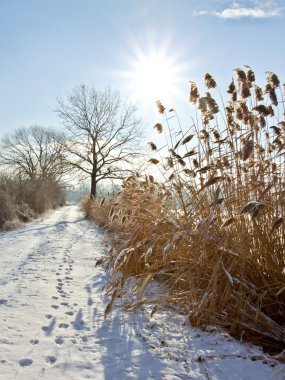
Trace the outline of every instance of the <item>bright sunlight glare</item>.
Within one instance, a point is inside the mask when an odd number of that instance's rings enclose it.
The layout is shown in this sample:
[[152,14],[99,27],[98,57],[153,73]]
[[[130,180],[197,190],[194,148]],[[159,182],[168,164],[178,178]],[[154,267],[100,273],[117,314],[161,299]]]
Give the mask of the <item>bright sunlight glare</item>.
[[175,61],[167,56],[165,52],[154,50],[147,54],[140,52],[131,63],[130,70],[125,74],[128,80],[128,86],[135,100],[153,104],[156,100],[171,101],[179,94],[179,86],[181,82],[180,74],[181,68]]

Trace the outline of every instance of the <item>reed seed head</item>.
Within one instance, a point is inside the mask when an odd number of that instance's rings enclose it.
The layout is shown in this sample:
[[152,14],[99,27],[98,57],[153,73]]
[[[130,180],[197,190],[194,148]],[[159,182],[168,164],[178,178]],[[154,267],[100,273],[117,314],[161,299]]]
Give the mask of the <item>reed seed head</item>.
[[165,108],[162,104],[160,100],[158,100],[154,103],[156,103],[157,109],[159,114],[164,114],[165,110]]

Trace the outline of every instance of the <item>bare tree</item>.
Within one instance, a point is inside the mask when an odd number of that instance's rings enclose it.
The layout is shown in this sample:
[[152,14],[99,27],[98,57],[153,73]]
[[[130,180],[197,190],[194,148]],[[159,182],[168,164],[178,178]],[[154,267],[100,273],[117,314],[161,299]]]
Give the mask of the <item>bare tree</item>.
[[61,142],[62,138],[60,133],[52,129],[39,126],[32,126],[27,128],[23,127],[15,130],[13,134],[6,136],[2,138],[0,154],[0,163],[10,168],[22,178],[33,180],[38,179],[47,180],[51,180],[58,183],[67,170],[65,165],[64,152]]
[[81,85],[73,90],[69,95],[66,100],[58,99],[56,112],[66,128],[68,132],[68,139],[64,141],[64,146],[68,153],[67,155],[69,164],[82,172],[91,179],[91,196],[96,197],[98,183],[107,179],[122,179],[129,175],[130,171],[129,165],[135,157],[139,155],[140,150],[139,143],[143,135],[141,119],[136,116],[136,108],[132,105],[123,103],[120,96],[119,91],[110,89],[100,91]]

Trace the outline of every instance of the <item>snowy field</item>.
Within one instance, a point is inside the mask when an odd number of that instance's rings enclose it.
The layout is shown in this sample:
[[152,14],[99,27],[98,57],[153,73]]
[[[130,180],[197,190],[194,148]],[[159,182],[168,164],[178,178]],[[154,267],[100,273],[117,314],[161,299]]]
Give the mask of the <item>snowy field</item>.
[[0,347],[0,379],[7,380],[15,379],[28,380],[51,379],[58,380],[105,379],[109,380],[118,379],[213,379],[234,380],[241,379],[256,380],[285,379],[285,365],[268,359],[265,354],[256,347],[240,343],[232,339],[228,334],[215,332],[214,328],[205,333],[187,326],[184,317],[173,312],[160,310],[151,318],[147,307],[134,313],[123,313],[117,305],[112,313],[104,321],[104,307],[109,301],[102,290],[106,277],[102,267],[95,267],[95,261],[105,253],[102,236],[99,230],[86,220],[76,206],[68,206],[49,213],[42,219],[26,225],[16,231],[0,234],[0,318],[1,324]]

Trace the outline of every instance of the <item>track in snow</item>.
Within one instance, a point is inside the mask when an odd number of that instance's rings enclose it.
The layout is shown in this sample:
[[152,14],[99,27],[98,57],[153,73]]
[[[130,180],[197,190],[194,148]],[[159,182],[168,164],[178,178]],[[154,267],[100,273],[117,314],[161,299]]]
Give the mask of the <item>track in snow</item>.
[[[253,353],[261,354],[256,348],[240,344],[232,339],[226,334],[209,334],[184,326],[185,318],[164,310],[151,318],[144,312],[125,314],[118,307],[104,322],[104,307],[107,301],[102,288],[106,280],[105,274],[102,268],[95,268],[95,262],[105,252],[100,231],[87,221],[76,206],[67,206],[46,215],[44,219],[26,225],[18,230],[0,234],[0,317],[1,324],[0,347],[0,379],[6,380],[73,379],[123,379],[253,379],[282,378],[284,368],[280,366],[273,368],[259,361],[255,362],[244,358]],[[216,356],[216,359],[201,361],[199,357]]]

